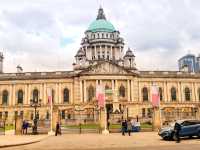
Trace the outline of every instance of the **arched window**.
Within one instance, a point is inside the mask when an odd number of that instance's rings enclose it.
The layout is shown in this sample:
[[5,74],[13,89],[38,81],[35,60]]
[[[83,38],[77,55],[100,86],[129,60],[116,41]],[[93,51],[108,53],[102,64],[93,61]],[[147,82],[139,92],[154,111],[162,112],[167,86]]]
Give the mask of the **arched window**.
[[33,101],[38,102],[39,98],[39,93],[37,89],[34,89],[33,92]]
[[4,105],[8,105],[8,91],[6,90],[4,90],[2,96],[2,104]]
[[90,101],[94,98],[95,94],[95,91],[93,86],[91,84],[88,89],[88,101]]
[[69,91],[66,87],[63,92],[63,99],[64,103],[69,103]]
[[148,89],[145,87],[142,89],[143,101],[148,101],[149,97],[148,96]]
[[119,89],[119,96],[121,97],[125,97],[125,88],[122,84]]
[[198,90],[198,99],[200,102],[200,87]]
[[159,87],[159,91],[160,101],[162,101],[163,100],[163,96],[162,89],[163,88]]
[[187,86],[185,89],[185,99],[186,101],[190,101],[191,100],[191,96],[189,95],[191,95],[190,90]]
[[21,90],[19,90],[17,94],[17,103],[19,104],[23,104],[23,91]]
[[171,90],[171,99],[172,101],[176,101],[177,97],[176,99],[176,91],[175,87],[172,87]]

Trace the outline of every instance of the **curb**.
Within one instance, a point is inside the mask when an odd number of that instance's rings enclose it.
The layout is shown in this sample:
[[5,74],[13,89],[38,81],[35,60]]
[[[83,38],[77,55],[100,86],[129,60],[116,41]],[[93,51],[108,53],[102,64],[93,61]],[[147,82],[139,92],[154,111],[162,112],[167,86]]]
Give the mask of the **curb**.
[[40,142],[46,138],[50,136],[48,136],[46,137],[32,141],[20,143],[13,144],[7,145],[0,145],[0,148],[12,147],[16,146],[20,146],[32,144]]

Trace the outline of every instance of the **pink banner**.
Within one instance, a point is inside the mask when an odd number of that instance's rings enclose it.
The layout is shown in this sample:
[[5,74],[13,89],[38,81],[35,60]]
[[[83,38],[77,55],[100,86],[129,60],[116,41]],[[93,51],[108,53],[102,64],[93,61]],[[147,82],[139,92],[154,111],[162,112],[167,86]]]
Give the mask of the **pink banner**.
[[105,105],[105,91],[103,87],[104,86],[98,85],[96,88],[96,97],[98,101],[98,106],[100,107],[104,107]]
[[152,106],[155,107],[159,107],[160,103],[160,102],[159,88],[158,87],[154,85],[153,87],[152,85],[152,96],[151,94],[152,98]]

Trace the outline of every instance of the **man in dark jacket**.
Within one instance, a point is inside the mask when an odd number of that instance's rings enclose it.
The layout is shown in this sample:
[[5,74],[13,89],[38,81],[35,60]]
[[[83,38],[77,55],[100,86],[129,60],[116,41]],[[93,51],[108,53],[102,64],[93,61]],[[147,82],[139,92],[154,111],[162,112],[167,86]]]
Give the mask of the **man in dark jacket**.
[[59,122],[57,122],[56,126],[56,130],[55,135],[56,137],[59,133],[61,136],[61,130]]
[[174,128],[175,133],[174,133],[176,138],[177,139],[175,139],[177,143],[180,143],[180,137],[181,125],[177,122],[176,121]]

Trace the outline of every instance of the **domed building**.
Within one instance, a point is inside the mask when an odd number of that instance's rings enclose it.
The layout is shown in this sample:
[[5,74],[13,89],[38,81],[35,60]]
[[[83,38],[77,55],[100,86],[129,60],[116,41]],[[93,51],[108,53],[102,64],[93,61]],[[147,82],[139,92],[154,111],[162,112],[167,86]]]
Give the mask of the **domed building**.
[[[1,57],[0,62],[0,121],[3,120],[9,123],[14,123],[16,117],[19,116],[25,120],[31,121],[36,118],[47,122],[50,118],[50,103],[48,97],[52,98],[53,112],[54,123],[59,119],[63,124],[68,123],[77,123],[77,119],[83,123],[92,122],[99,123],[105,123],[102,117],[106,117],[111,123],[115,124],[124,119],[136,119],[142,122],[152,122],[153,111],[152,102],[152,90],[155,85],[159,90],[159,105],[161,117],[158,123],[162,124],[179,119],[186,119],[191,118],[196,119],[200,117],[200,73],[193,73],[177,71],[142,71],[137,69],[136,65],[134,52],[129,48],[124,51],[124,39],[120,36],[120,32],[115,28],[113,24],[106,19],[103,8],[99,8],[97,18],[89,26],[86,30],[79,49],[75,56],[75,60],[72,71],[42,72],[29,72],[3,73],[3,56],[0,52]],[[100,87],[102,87],[105,100],[105,106],[106,114],[100,114],[102,113],[98,107],[98,100],[96,95]],[[39,105],[36,112],[33,107],[33,102]],[[158,120],[157,116],[153,117]]]
[[[116,30],[114,26],[107,20],[103,10],[101,7],[98,11],[98,14],[96,20],[91,23],[85,33],[85,37],[82,40],[80,49],[86,54],[82,57],[78,56],[81,50],[78,51],[76,57],[75,55],[76,60],[76,64],[74,64],[74,69],[77,70],[81,70],[98,63],[98,62],[102,61],[106,61],[126,68],[133,71],[136,70],[135,65],[134,59],[134,55],[127,57],[123,57],[124,49],[124,41],[122,37],[120,37],[120,32]],[[129,53],[133,53],[130,49],[126,52]]]

